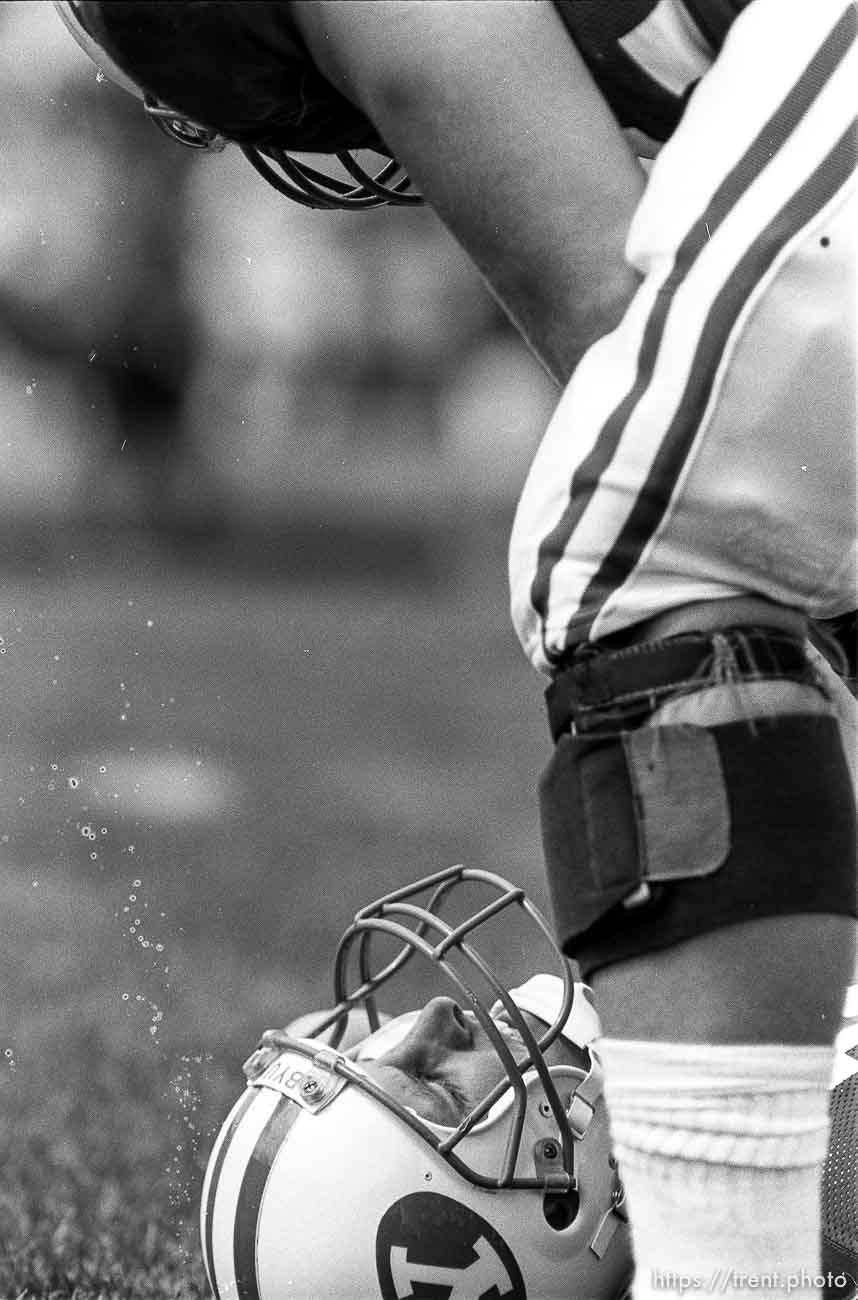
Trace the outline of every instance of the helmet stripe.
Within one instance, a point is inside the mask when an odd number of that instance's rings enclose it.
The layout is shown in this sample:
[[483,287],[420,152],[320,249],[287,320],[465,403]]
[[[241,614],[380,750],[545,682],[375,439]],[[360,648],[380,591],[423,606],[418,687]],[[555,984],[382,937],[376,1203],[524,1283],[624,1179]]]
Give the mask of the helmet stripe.
[[258,1280],[256,1250],[258,1218],[266,1184],[273,1162],[297,1117],[302,1113],[300,1107],[286,1097],[282,1097],[259,1137],[249,1160],[240,1188],[236,1210],[233,1245],[236,1286],[236,1300],[261,1300]]
[[208,1184],[204,1201],[203,1252],[204,1262],[210,1287],[216,1299],[219,1295],[215,1277],[213,1232],[214,1210],[219,1187],[221,1172],[234,1135],[246,1112],[255,1099],[254,1090],[248,1089],[242,1096],[234,1110],[232,1118],[223,1134],[208,1177]]

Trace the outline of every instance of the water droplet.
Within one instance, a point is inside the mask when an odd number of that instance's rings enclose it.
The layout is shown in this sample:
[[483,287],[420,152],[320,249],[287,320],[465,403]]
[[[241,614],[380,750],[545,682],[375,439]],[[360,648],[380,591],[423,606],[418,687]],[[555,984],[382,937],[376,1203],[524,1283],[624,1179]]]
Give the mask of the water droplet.
[[136,894],[130,894],[129,897],[129,901],[132,902],[136,902],[137,898]]
[[123,1001],[127,1001],[130,999],[130,995],[127,993],[123,993],[122,995],[122,999]]
[[108,771],[106,765],[100,765],[98,771],[99,769],[99,773],[104,774]]
[[[142,884],[142,879],[135,879],[132,883],[134,888],[139,888]],[[133,847],[132,845],[128,847]]]
[[79,778],[75,777],[69,777],[67,780],[67,784],[68,788],[74,790],[79,788],[80,782]]

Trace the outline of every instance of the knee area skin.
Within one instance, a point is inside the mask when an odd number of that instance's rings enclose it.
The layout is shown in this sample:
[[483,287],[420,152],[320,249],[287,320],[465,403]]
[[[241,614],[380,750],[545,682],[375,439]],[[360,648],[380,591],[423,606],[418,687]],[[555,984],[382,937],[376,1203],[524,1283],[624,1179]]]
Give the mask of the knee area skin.
[[831,1043],[838,1029],[846,990],[853,978],[858,928],[853,918],[822,913],[767,917],[713,930],[660,951],[653,951],[597,969],[589,976],[606,1034],[669,1041],[748,1042]]

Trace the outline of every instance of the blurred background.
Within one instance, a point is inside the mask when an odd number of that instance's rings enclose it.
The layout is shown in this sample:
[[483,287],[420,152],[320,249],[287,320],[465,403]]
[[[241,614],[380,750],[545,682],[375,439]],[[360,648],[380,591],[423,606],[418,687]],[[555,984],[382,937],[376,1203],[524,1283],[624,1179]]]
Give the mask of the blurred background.
[[[329,1001],[329,966],[337,939],[356,908],[381,892],[459,860],[510,875],[545,905],[534,783],[548,747],[539,680],[523,659],[507,617],[505,542],[518,489],[556,393],[430,212],[313,213],[280,199],[234,150],[203,158],[164,139],[133,100],[103,81],[42,0],[0,6],[0,672],[4,684],[0,757],[0,1163],[0,1293],[4,1296],[203,1296],[195,1223],[200,1176],[217,1126],[243,1083],[240,1066],[262,1029]],[[505,944],[513,978],[528,971],[529,955]]]

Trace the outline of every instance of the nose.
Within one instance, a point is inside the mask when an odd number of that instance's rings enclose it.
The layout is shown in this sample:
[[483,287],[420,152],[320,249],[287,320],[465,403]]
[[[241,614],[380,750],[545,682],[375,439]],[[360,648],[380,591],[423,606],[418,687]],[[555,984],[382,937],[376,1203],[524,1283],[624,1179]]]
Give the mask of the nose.
[[456,1051],[471,1048],[473,1041],[473,1030],[460,1007],[453,998],[440,996],[429,1001],[420,1013],[412,1028],[409,1037],[415,1047],[427,1048],[432,1047]]

